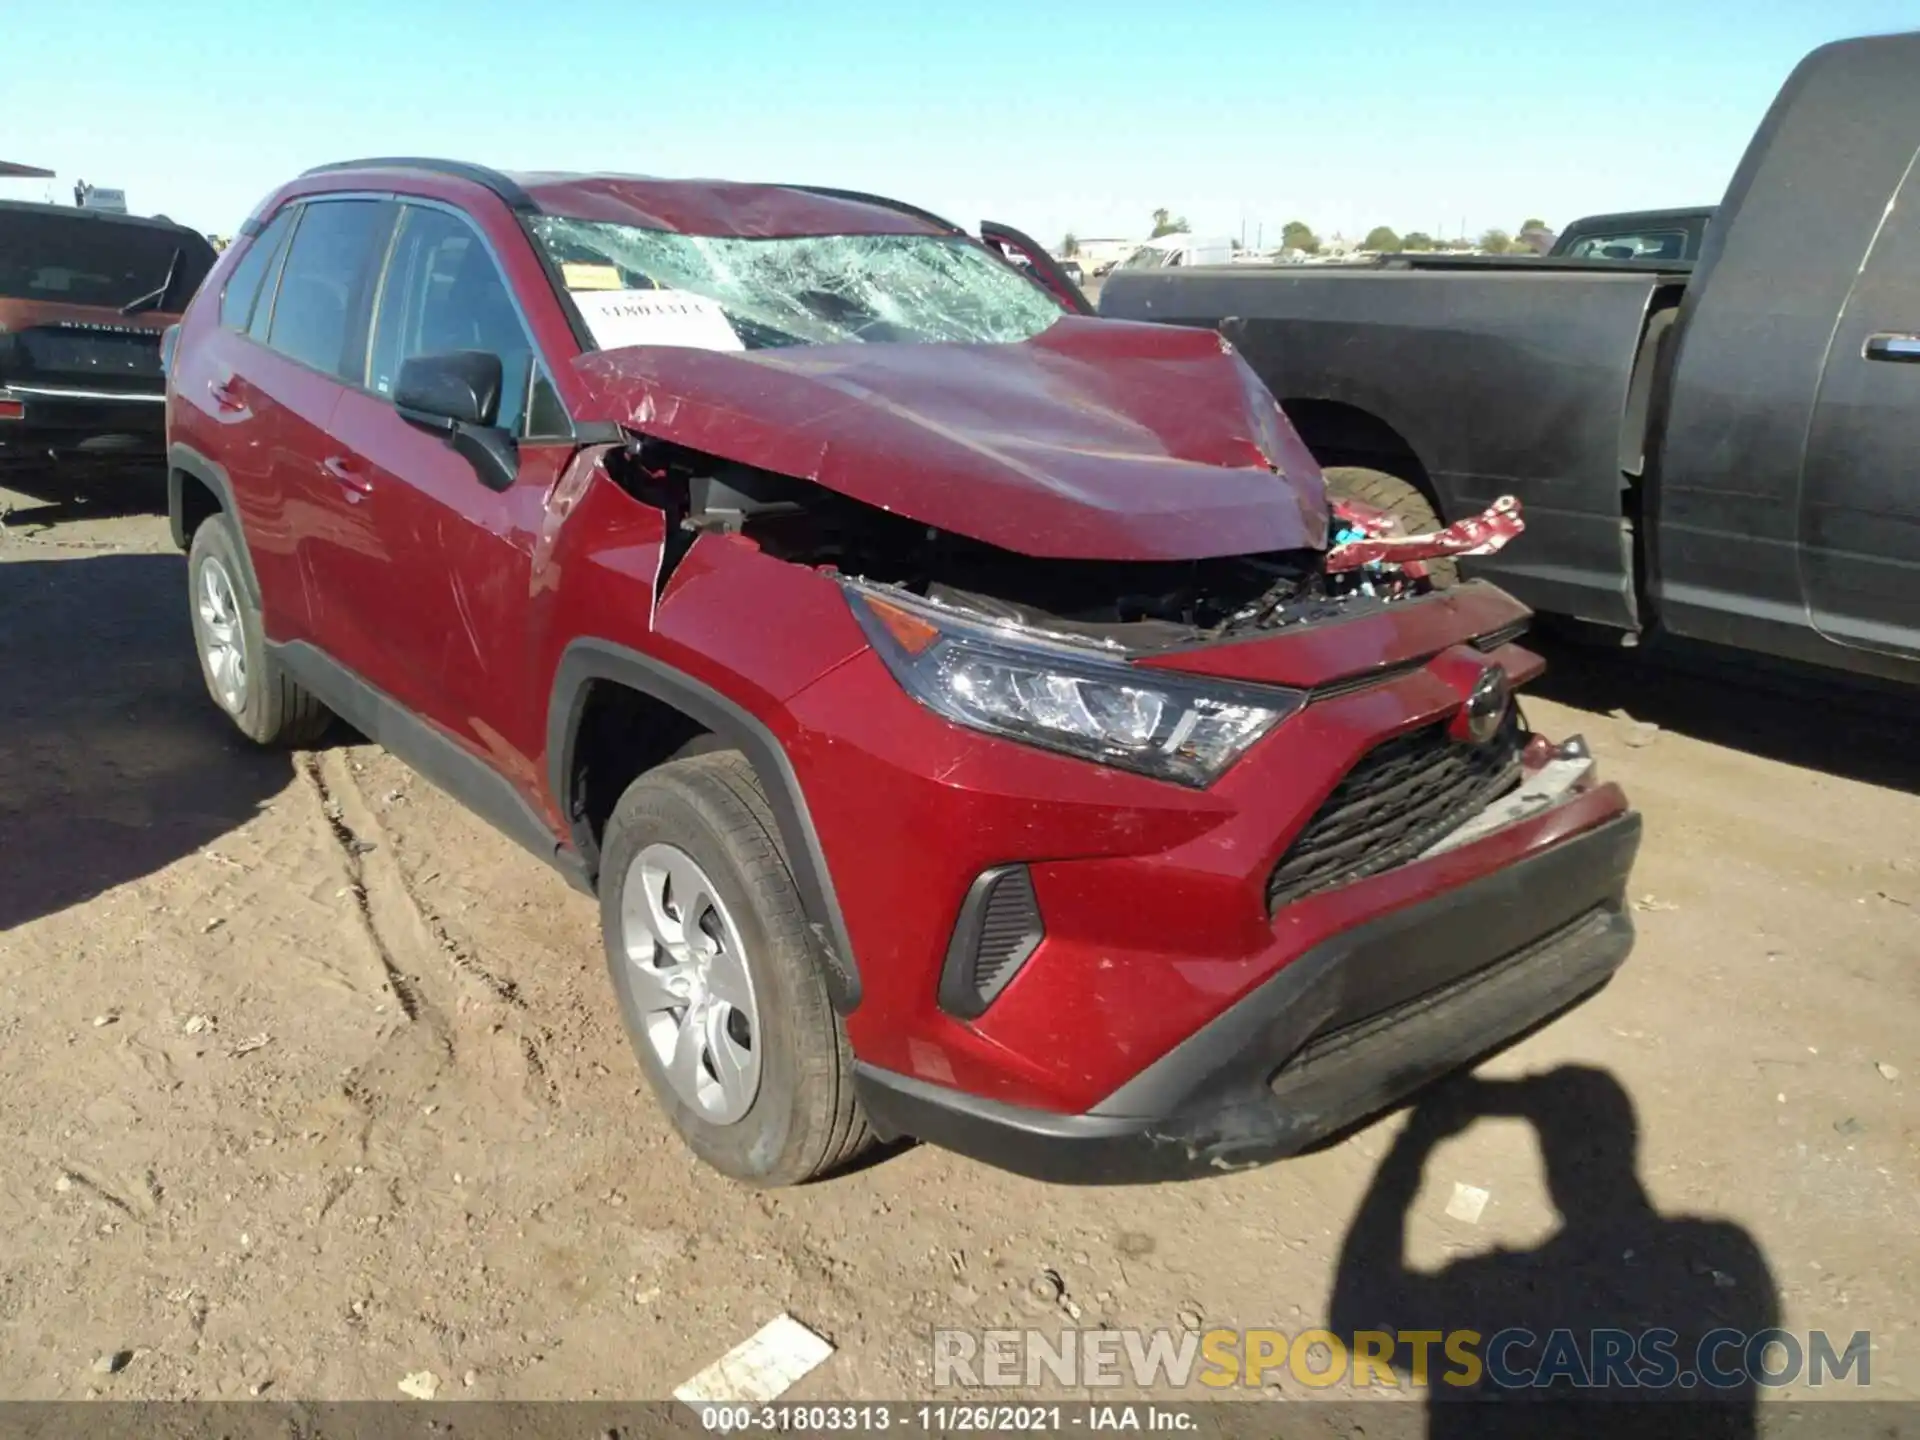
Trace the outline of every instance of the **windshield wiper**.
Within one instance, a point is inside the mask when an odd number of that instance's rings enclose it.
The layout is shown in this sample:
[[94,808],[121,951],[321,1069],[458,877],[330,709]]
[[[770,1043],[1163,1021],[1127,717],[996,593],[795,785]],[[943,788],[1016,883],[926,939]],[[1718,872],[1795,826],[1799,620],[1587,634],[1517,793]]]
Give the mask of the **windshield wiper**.
[[173,252],[165,277],[157,288],[129,302],[120,309],[122,316],[132,316],[157,308],[164,302],[172,288],[183,253],[182,248],[176,248]]

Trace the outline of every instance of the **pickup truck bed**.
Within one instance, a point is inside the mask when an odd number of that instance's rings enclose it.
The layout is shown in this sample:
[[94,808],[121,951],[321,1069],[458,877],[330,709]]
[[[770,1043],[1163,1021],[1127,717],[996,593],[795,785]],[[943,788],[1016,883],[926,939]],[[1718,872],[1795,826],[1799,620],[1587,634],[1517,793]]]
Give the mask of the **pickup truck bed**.
[[[1414,464],[1448,518],[1473,514],[1507,492],[1521,498],[1529,527],[1527,540],[1473,566],[1536,608],[1627,627],[1635,618],[1623,473],[1637,473],[1644,445],[1647,408],[1632,386],[1650,313],[1677,305],[1686,274],[1588,261],[1549,268],[1528,260],[1490,265],[1430,264],[1383,267],[1241,267],[1129,274],[1123,294],[1128,317],[1219,327],[1263,377],[1323,465],[1361,465],[1397,473]],[[1552,315],[1551,344],[1541,330],[1544,313]]]
[[1115,272],[1099,296],[1103,316],[1217,327],[1246,354],[1323,464],[1382,470],[1418,491],[1445,522],[1510,492],[1523,500],[1529,529],[1517,543],[1464,569],[1496,579],[1537,609],[1638,631],[1659,630],[1879,677],[1920,683],[1920,230],[1920,33],[1840,42],[1813,52],[1787,80],[1736,171],[1695,262],[1409,257],[1376,266]]

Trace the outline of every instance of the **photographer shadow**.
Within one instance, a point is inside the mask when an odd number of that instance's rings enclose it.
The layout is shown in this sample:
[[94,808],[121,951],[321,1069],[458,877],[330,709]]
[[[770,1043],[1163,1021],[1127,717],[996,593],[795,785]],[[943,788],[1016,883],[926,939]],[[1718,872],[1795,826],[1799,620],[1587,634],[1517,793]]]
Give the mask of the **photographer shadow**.
[[[1437,1086],[1421,1099],[1381,1164],[1342,1244],[1328,1328],[1350,1343],[1363,1330],[1396,1336],[1390,1362],[1402,1385],[1415,1377],[1415,1346],[1397,1340],[1411,1331],[1479,1332],[1477,1383],[1460,1384],[1473,1368],[1453,1362],[1436,1340],[1426,1354],[1427,1416],[1430,1437],[1552,1433],[1587,1437],[1683,1435],[1748,1438],[1757,1434],[1756,1387],[1743,1368],[1742,1347],[1728,1342],[1711,1350],[1718,1385],[1695,1373],[1703,1337],[1725,1329],[1752,1336],[1778,1324],[1779,1302],[1771,1271],[1754,1237],[1731,1221],[1661,1214],[1637,1175],[1638,1123],[1631,1099],[1614,1076],[1600,1069],[1569,1066],[1512,1081],[1465,1076]],[[1479,1119],[1522,1118],[1538,1135],[1548,1190],[1562,1223],[1552,1238],[1529,1250],[1499,1249],[1453,1261],[1437,1272],[1416,1272],[1406,1259],[1405,1225],[1431,1151]],[[1662,1359],[1653,1331],[1673,1332]],[[1639,1384],[1622,1384],[1625,1369],[1648,1377]]]

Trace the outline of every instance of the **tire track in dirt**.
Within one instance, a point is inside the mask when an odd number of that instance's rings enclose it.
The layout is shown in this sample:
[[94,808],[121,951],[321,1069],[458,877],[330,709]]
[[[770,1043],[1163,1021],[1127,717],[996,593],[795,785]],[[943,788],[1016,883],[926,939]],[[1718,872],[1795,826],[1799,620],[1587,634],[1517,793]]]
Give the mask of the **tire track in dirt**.
[[338,768],[326,764],[328,757],[318,754],[302,754],[298,763],[300,777],[316,799],[340,855],[348,882],[345,893],[358,911],[362,928],[373,948],[389,987],[408,1022],[426,1023],[431,1029],[444,1029],[441,1016],[426,1014],[419,994],[395,955],[388,931],[375,912],[375,897],[370,894],[365,857],[377,849],[377,842],[364,839],[346,819],[342,801],[336,794],[337,779],[329,778],[326,770]]
[[444,959],[456,983],[454,1015],[468,1032],[483,1034],[493,1049],[513,1051],[526,1074],[508,1098],[529,1101],[536,1110],[558,1109],[563,1098],[546,1054],[553,1040],[550,1030],[533,1016],[516,982],[498,973],[472,944],[456,935],[446,920],[423,896],[399,856],[397,847],[368,800],[352,768],[336,763],[335,792],[355,808],[354,837],[375,832],[382,838],[371,852],[361,849],[385,888],[378,892],[404,904],[412,931],[422,937],[421,948]]
[[[419,1099],[456,1070],[465,1089],[477,1081],[510,1115],[546,1112],[559,1105],[558,1091],[543,1052],[541,1033],[528,1016],[514,984],[491,970],[473,947],[457,938],[411,884],[389,837],[361,790],[341,751],[302,754],[296,765],[304,789],[312,795],[333,841],[346,882],[340,896],[350,902],[401,1013],[374,1053],[345,1076],[331,1119],[350,1134],[355,1158],[399,1163],[400,1134],[419,1112]],[[322,1210],[330,1210],[341,1196],[330,1189]]]

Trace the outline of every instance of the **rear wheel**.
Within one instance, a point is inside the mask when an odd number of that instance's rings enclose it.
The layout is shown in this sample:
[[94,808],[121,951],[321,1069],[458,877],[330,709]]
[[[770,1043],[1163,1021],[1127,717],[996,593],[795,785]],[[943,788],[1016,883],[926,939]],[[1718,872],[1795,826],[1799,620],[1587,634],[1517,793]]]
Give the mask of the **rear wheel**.
[[811,936],[758,775],[737,751],[726,750],[675,760],[644,774],[623,794],[607,824],[599,877],[603,934],[612,979],[634,1048],[657,1098],[688,1145],[707,1163],[733,1178],[768,1187],[800,1183],[842,1167],[871,1143],[872,1135],[854,1097],[852,1055],[815,958]]
[[190,615],[198,657],[209,695],[245,735],[261,745],[300,746],[318,741],[332,720],[331,712],[303,688],[267,650],[259,612],[245,585],[239,547],[230,522],[223,514],[207,518],[195,530],[188,561]]
[[[1443,528],[1441,519],[1429,500],[1415,485],[1398,477],[1370,467],[1328,467],[1323,471],[1328,491],[1337,498],[1352,500],[1386,512],[1399,522],[1405,534],[1430,534]],[[1448,588],[1458,583],[1457,561],[1450,558],[1424,562],[1435,588]]]

